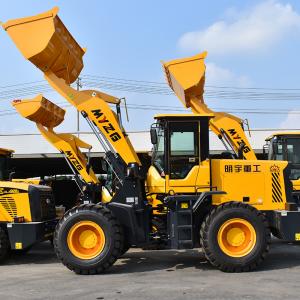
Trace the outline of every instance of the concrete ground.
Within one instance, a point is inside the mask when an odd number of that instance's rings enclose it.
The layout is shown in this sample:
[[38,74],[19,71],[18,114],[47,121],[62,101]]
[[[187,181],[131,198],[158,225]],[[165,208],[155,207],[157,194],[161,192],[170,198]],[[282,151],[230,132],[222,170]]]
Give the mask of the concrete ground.
[[274,241],[270,253],[262,267],[256,272],[236,274],[227,274],[213,268],[206,262],[202,253],[196,250],[184,251],[141,251],[137,249],[132,249],[121,258],[106,274],[90,276],[79,276],[66,269],[56,258],[48,242],[37,246],[25,255],[13,255],[5,265],[0,266],[0,299],[115,299],[126,299],[130,300],[139,299],[299,299],[300,291],[300,244],[290,244]]

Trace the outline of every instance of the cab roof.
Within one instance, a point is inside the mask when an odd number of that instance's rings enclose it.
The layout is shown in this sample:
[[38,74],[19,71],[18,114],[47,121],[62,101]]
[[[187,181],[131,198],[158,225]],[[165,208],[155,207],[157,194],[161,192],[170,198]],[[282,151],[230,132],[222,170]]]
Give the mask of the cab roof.
[[294,136],[299,135],[300,137],[300,131],[296,132],[298,131],[285,131],[283,132],[277,132],[266,138],[265,141],[269,141],[274,137],[279,136],[283,136],[296,135]]
[[188,113],[190,114],[159,114],[154,116],[154,119],[158,119],[173,118],[197,118],[206,117],[213,118],[214,116],[214,114],[194,114]]

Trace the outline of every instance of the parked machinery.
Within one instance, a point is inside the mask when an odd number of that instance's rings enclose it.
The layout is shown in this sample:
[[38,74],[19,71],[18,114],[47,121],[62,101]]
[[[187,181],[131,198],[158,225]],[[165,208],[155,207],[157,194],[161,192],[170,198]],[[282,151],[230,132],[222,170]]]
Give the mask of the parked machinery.
[[277,132],[270,136],[266,140],[267,143],[264,147],[264,151],[267,156],[268,160],[283,160],[288,161],[290,170],[290,175],[289,177],[292,182],[293,188],[293,195],[296,202],[300,205],[300,132]]
[[13,151],[1,148],[0,151],[0,263],[6,259],[11,250],[15,250],[20,252],[26,250],[36,243],[45,240],[52,239],[55,226],[57,222],[56,217],[55,203],[51,188],[47,186],[43,186],[30,183],[30,180],[23,180],[23,182],[16,182],[11,180],[12,174],[9,170],[8,162]]
[[[79,194],[78,203],[95,203],[101,201],[101,185],[90,164],[90,151],[92,146],[83,141],[74,135],[66,133],[56,133],[54,130],[55,127],[61,124],[64,119],[65,110],[56,105],[40,95],[33,99],[27,100],[17,100],[13,101],[13,105],[16,109],[23,117],[35,122],[37,127],[44,138],[60,152],[64,155],[66,161],[74,175],[75,181],[80,192]],[[103,187],[103,191],[104,199],[110,199],[111,197],[108,191]],[[80,149],[85,149],[89,151],[87,157]]]
[[[184,59],[164,63],[165,72],[170,86],[186,107],[191,107],[194,114],[164,114],[155,117],[156,122],[150,130],[152,142],[154,146],[152,163],[145,176],[141,169],[141,163],[116,115],[110,107],[102,93],[97,91],[77,91],[69,85],[77,78],[83,67],[82,58],[84,51],[70,34],[57,15],[58,9],[54,9],[38,16],[8,21],[3,26],[24,56],[40,69],[51,86],[79,111],[91,127],[106,153],[105,158],[112,168],[117,180],[115,192],[110,202],[106,203],[77,206],[67,212],[56,228],[54,243],[57,256],[70,269],[80,274],[93,274],[103,272],[115,262],[128,245],[144,246],[153,243],[153,239],[161,239],[169,249],[189,249],[201,246],[208,260],[215,266],[224,271],[236,272],[253,270],[262,262],[268,252],[270,240],[270,230],[277,232],[277,236],[289,240],[300,240],[300,219],[298,209],[291,194],[292,188],[290,183],[288,161],[258,161],[244,138],[238,143],[233,141],[244,135],[239,119],[229,115],[215,113],[203,106],[203,91],[205,76],[204,54]],[[209,127],[215,126],[215,130],[228,138],[227,132],[234,128],[238,135],[230,140],[239,159],[209,159]],[[162,231],[160,227],[154,236],[152,228],[154,216],[153,208],[148,202],[149,197],[159,198],[162,203],[155,208],[166,213],[166,227]]]

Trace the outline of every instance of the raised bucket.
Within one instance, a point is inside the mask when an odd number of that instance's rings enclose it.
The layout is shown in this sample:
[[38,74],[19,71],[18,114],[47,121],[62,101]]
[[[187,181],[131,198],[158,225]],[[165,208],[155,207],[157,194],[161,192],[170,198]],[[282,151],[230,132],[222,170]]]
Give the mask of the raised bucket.
[[190,107],[189,103],[191,98],[195,97],[202,98],[204,92],[205,76],[205,65],[204,60],[207,55],[207,51],[202,53],[188,58],[178,59],[163,63],[163,65],[167,81],[170,87],[181,101],[182,101],[185,107]]
[[35,16],[10,20],[2,25],[25,58],[29,60],[37,67],[44,72],[50,71],[60,78],[62,78],[69,84],[74,82],[78,77],[83,67],[83,62],[82,58],[85,52],[85,50],[81,48],[60,19],[57,14],[59,10],[57,6],[52,9],[44,13]]
[[30,120],[36,123],[38,123],[48,128],[53,128],[59,125],[64,120],[65,110],[61,108],[47,99],[41,95],[39,95],[33,99],[27,100],[15,100],[11,103],[19,113],[21,115],[25,118]]

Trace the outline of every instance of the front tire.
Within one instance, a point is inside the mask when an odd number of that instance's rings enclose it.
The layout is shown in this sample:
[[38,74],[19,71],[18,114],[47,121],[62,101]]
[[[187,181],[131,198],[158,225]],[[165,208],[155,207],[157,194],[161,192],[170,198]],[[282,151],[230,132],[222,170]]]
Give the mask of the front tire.
[[2,263],[7,257],[10,251],[10,244],[9,239],[7,233],[4,229],[0,227],[0,263]]
[[100,205],[93,205],[92,204],[75,207],[68,211],[58,224],[55,231],[54,238],[54,248],[57,256],[66,267],[78,274],[96,274],[101,273],[108,269],[118,258],[123,248],[123,233],[122,228],[117,220],[112,214],[110,210]]
[[228,272],[241,272],[254,270],[262,263],[269,249],[270,239],[270,232],[266,218],[260,211],[249,205],[239,202],[229,202],[214,208],[206,218],[202,224],[200,232],[200,242],[205,255],[211,264],[223,271]]

